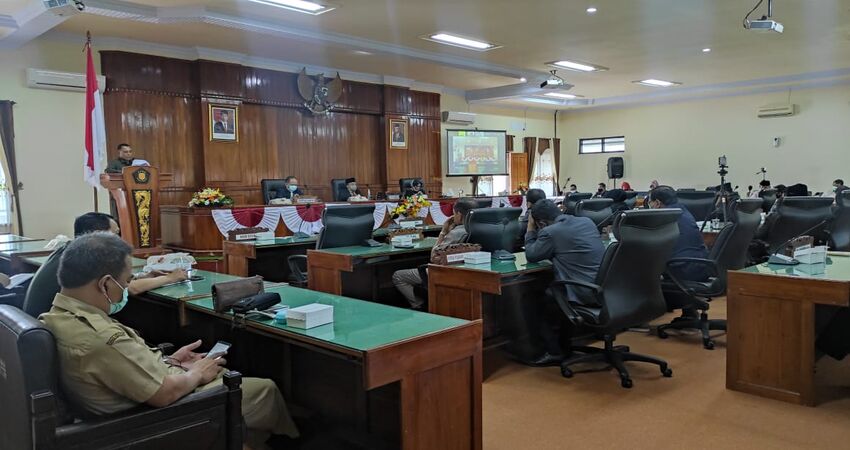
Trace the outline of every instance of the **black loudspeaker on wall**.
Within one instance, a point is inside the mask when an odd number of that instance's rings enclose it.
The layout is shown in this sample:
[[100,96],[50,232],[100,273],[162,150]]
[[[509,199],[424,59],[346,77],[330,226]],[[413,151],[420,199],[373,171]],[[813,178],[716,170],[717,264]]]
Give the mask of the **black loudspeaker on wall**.
[[622,179],[624,174],[624,161],[622,157],[610,157],[607,162],[607,171],[609,179]]

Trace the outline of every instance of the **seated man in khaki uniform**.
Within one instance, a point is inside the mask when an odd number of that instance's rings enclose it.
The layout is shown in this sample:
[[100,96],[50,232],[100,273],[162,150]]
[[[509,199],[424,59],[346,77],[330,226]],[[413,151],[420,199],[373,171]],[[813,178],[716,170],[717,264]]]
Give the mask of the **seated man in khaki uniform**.
[[[61,290],[54,298],[52,309],[39,317],[55,336],[60,363],[62,384],[70,399],[78,406],[93,414],[109,414],[128,409],[142,403],[157,407],[167,406],[191,392],[220,384],[225,359],[209,358],[192,351],[200,345],[200,340],[182,348],[169,357],[164,357],[158,350],[150,349],[134,330],[108,317],[122,309],[128,298],[128,285],[131,279],[131,247],[117,236],[106,231],[82,235],[67,245],[60,261],[58,276]],[[262,448],[270,433],[297,437],[298,433],[285,405],[283,397],[273,381],[266,379],[242,378],[242,412],[248,431],[245,441],[250,448]]]

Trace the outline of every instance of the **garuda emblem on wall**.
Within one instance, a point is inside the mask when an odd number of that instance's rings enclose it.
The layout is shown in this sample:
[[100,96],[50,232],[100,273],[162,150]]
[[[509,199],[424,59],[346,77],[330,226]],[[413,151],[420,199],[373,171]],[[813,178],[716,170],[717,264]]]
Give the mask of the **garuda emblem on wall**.
[[305,101],[303,105],[314,114],[326,114],[331,110],[342,95],[343,84],[339,74],[331,81],[327,83],[322,73],[318,74],[314,79],[308,76],[304,67],[297,77],[298,92]]

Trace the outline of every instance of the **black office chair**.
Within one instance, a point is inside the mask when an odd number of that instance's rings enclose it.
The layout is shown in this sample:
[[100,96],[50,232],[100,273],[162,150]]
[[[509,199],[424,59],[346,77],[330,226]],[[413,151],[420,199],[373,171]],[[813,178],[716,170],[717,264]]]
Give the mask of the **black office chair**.
[[285,180],[283,179],[263,179],[261,182],[261,188],[264,204],[268,205],[272,199],[285,197],[284,192],[288,192]]
[[740,269],[746,266],[748,246],[753,238],[761,220],[762,199],[740,199],[735,202],[729,217],[729,221],[719,233],[707,259],[697,258],[674,258],[668,261],[668,267],[683,262],[703,264],[710,276],[709,280],[699,282],[678,279],[668,272],[662,285],[669,309],[692,308],[700,311],[700,317],[692,319],[677,318],[670,323],[658,326],[655,333],[661,338],[668,338],[667,329],[701,329],[704,349],[713,349],[715,345],[709,334],[710,330],[726,330],[726,320],[709,320],[707,314],[710,300],[725,295],[727,287],[727,271]]
[[113,449],[117,448],[150,449],[161,448],[238,450],[242,448],[241,374],[234,372],[225,373],[223,385],[191,394],[167,407],[155,408],[143,405],[118,413],[98,417],[71,412],[72,406],[64,400],[59,384],[60,368],[53,335],[42,323],[15,307],[2,305],[0,309],[0,372],[0,403],[5,411],[0,422],[0,449]]
[[60,290],[60,288],[57,277],[60,259],[65,247],[64,245],[55,250],[39,268],[36,272],[31,281],[28,289],[21,309],[32,317],[36,318],[41,314],[48,311],[51,308],[54,297]]
[[838,251],[850,251],[850,190],[844,190],[836,196],[836,201],[837,207],[834,211],[834,218],[832,224],[830,225],[829,242],[830,249]]
[[[357,205],[348,205],[328,206],[322,213],[323,228],[320,232],[315,248],[320,249],[362,245],[366,240],[371,239],[374,226],[374,204],[359,204]],[[307,286],[307,255],[291,255],[287,259],[291,274],[293,283],[302,286]]]
[[[822,197],[783,197],[777,200],[773,210],[766,218],[764,223],[758,230],[756,237],[765,243],[768,254],[772,254],[790,239],[832,217],[832,209],[833,199]],[[806,233],[819,239],[824,239],[825,225]]]
[[424,186],[424,181],[420,178],[400,178],[399,181],[399,186],[400,190],[399,192],[403,195],[407,189],[411,189],[415,181],[417,181]]
[[489,208],[491,208],[493,203],[492,202],[492,198],[488,197],[484,198],[475,198],[474,201],[476,202],[477,206],[478,209]]
[[332,197],[333,201],[342,201],[340,195],[344,191],[346,190],[346,179],[331,179],[331,189]]
[[566,214],[575,215],[576,206],[580,201],[591,199],[593,194],[591,193],[574,193],[566,196],[564,203],[564,210]]
[[679,203],[687,208],[697,221],[706,221],[714,210],[715,212],[715,192],[699,191],[692,189],[678,189],[677,194]]
[[522,212],[521,208],[506,207],[504,208],[490,208],[474,209],[467,214],[464,221],[464,225],[468,233],[467,242],[481,245],[483,251],[492,252],[494,257],[508,258],[507,254],[512,254],[516,243],[516,237],[519,232],[519,217]]
[[777,191],[774,189],[771,189],[759,192],[759,198],[761,198],[763,202],[762,209],[766,213],[770,211],[777,199]]
[[611,206],[612,210],[612,213],[630,209],[626,203],[628,197],[627,192],[619,188],[615,188],[607,191],[603,194],[603,198],[610,198],[613,202]]
[[609,225],[613,219],[613,208],[614,200],[607,198],[592,198],[594,199],[583,200],[578,203],[575,210],[575,216],[580,217],[589,217],[599,229]]
[[635,191],[626,191],[626,198],[625,202],[624,202],[628,210],[629,209],[635,209],[638,198],[639,192]]
[[[681,209],[627,210],[618,214],[613,227],[617,241],[607,247],[594,283],[571,280],[557,281],[553,283],[551,291],[557,303],[570,322],[577,327],[588,327],[598,337],[604,341],[604,348],[590,347],[572,347],[573,354],[561,362],[561,374],[568,378],[573,376],[572,365],[590,362],[606,362],[618,371],[624,388],[632,388],[632,380],[623,362],[630,361],[646,362],[658,365],[663,376],[672,377],[672,371],[666,362],[660,359],[630,352],[629,347],[613,345],[617,334],[630,327],[641,325],[663,315],[667,309],[661,289],[661,276],[678,238],[679,233],[677,224]],[[582,287],[592,291],[597,305],[589,305],[570,301],[567,296],[566,285]]]

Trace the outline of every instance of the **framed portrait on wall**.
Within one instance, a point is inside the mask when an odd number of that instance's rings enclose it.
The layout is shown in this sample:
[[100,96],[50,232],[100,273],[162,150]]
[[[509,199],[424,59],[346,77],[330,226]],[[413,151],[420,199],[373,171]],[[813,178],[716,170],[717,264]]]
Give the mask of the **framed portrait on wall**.
[[408,118],[390,118],[388,124],[389,147],[392,149],[408,149]]
[[238,106],[233,106],[215,105],[209,104],[209,119],[210,141],[223,141],[238,142]]

